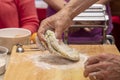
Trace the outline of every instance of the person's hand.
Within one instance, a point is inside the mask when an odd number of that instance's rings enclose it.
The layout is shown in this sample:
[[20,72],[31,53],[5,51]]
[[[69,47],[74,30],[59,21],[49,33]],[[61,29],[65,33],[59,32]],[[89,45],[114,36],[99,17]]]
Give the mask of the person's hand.
[[95,28],[84,28],[85,31],[90,32]]
[[42,21],[40,27],[38,31],[38,35],[39,39],[44,41],[44,37],[43,36],[46,30],[50,29],[55,30],[55,32],[57,39],[61,39],[62,37],[62,33],[71,25],[72,21],[72,19],[65,13],[63,12],[65,11],[61,11],[56,14],[50,17],[49,17]]
[[120,80],[120,55],[110,54],[103,54],[99,55],[90,57],[87,61],[86,60],[84,75],[85,77],[89,77],[90,79],[91,80]]

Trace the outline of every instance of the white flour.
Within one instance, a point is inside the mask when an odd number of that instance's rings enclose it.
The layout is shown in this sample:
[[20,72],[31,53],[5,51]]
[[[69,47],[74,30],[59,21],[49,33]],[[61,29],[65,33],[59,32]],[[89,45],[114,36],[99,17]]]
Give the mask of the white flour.
[[84,64],[88,57],[88,56],[84,54],[80,54],[79,57],[80,55],[80,61],[77,62],[71,61],[61,57],[61,56],[53,54],[48,53],[50,52],[46,52],[40,53],[37,52],[33,54],[26,54],[22,55],[24,54],[19,54],[18,57],[23,57],[19,59],[20,58],[13,57],[11,58],[11,62],[15,64],[13,65],[18,64],[19,64],[27,62],[32,62],[34,66],[35,64],[36,67],[40,67],[42,69],[51,69],[55,68],[58,69],[56,68],[63,69],[70,68],[74,68],[79,66],[80,67],[84,67]]
[[28,56],[28,59],[31,59],[33,63],[34,64],[38,67],[42,67],[40,68],[44,69],[59,68],[63,69],[77,67],[76,65],[78,64],[79,67],[83,67],[86,60],[87,60],[88,56],[84,55],[85,54],[80,54],[80,61],[76,62],[70,61],[60,57],[56,55],[46,54],[35,54],[33,55]]

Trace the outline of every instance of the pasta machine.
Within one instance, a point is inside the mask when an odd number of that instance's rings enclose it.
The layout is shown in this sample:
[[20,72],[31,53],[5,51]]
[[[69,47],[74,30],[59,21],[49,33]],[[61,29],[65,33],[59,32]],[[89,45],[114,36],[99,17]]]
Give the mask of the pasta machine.
[[[84,23],[82,24],[75,24],[71,25],[70,29],[71,28],[86,28],[84,27],[91,28],[102,28],[102,32],[101,32],[103,37],[102,38],[100,42],[101,43],[103,44],[106,43],[106,38],[107,40],[106,36],[107,38],[106,31],[108,27],[108,23],[109,25],[108,20],[109,22],[109,17],[106,11],[106,6],[101,4],[95,4],[93,5],[87,9],[83,12],[76,16],[73,20],[73,22],[77,23],[81,22],[79,23]],[[68,33],[69,35],[69,29],[65,31],[64,34],[63,38],[65,43],[69,43],[68,37],[69,39]],[[88,42],[90,43],[94,43],[94,41],[92,42]],[[91,24],[91,23],[95,23],[96,24]]]

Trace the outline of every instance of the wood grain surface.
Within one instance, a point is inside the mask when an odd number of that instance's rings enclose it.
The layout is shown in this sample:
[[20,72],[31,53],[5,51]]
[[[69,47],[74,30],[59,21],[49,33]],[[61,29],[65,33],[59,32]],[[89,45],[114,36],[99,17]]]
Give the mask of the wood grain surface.
[[89,80],[89,79],[84,77],[83,75],[84,67],[84,63],[89,55],[97,55],[103,53],[108,53],[119,54],[119,52],[116,47],[115,45],[69,45],[72,47],[80,51],[81,53],[80,57],[80,61],[76,62],[73,62],[65,59],[57,55],[51,54],[47,51],[40,51],[36,50],[30,46],[23,46],[25,50],[25,52],[23,53],[16,53],[16,46],[13,48],[9,64],[8,64],[4,79],[5,80]]

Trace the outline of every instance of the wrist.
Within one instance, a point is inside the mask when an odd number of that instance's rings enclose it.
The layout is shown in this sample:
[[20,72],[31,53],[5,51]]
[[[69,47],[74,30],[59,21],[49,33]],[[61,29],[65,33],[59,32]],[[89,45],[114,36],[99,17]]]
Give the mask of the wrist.
[[67,3],[66,5],[65,3],[65,8],[60,11],[65,15],[63,16],[68,17],[72,20],[75,16],[73,15],[72,8],[67,6],[66,8]]

